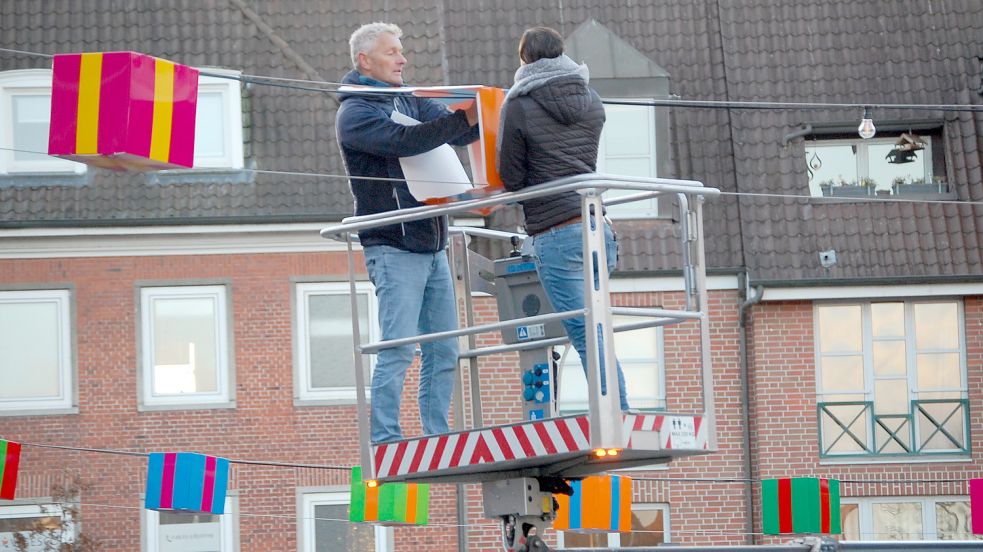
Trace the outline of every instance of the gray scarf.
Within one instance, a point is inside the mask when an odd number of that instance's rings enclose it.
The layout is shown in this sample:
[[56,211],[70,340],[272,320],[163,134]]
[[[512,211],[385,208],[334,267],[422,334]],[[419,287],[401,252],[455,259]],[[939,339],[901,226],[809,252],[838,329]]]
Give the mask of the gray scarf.
[[524,95],[556,78],[577,74],[582,77],[585,83],[589,83],[589,72],[586,65],[578,64],[566,55],[562,54],[555,58],[543,58],[532,63],[521,65],[517,70],[514,77],[514,84],[506,96],[506,101],[514,97]]
[[570,76],[572,74],[578,75],[584,80],[585,84],[589,82],[589,71],[586,65],[576,63],[564,53],[554,58],[542,58],[532,63],[521,65],[514,74],[514,85],[509,89],[502,106],[496,147],[500,151],[505,118],[506,104],[512,98],[525,95],[557,78]]

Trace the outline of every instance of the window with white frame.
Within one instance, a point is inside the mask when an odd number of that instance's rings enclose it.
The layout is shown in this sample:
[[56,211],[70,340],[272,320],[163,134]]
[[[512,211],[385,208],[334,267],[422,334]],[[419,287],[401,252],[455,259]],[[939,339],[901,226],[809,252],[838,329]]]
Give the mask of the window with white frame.
[[861,541],[932,540],[983,540],[983,535],[973,535],[971,526],[970,503],[967,497],[906,497],[843,498],[841,502],[841,525],[843,532],[840,540]]
[[[64,544],[71,545],[76,539],[76,527],[69,514],[59,504],[27,504],[23,505],[8,505],[0,506],[0,552],[42,552],[59,548]],[[22,548],[19,544],[27,547]]]
[[[628,390],[627,398],[632,409],[643,410],[661,410],[665,408],[663,333],[660,326],[614,333],[615,352],[622,367]],[[558,410],[562,413],[584,412],[588,410],[588,385],[579,354],[571,347],[558,349],[561,353],[558,382]],[[621,316],[613,316],[614,325],[638,321],[637,317]]]
[[232,552],[236,550],[237,516],[234,510],[235,502],[232,497],[226,496],[223,514],[193,513],[177,511],[160,511],[143,509],[144,523],[144,552]]
[[[605,104],[606,121],[602,131],[599,147],[597,169],[598,173],[639,177],[657,177],[656,128],[656,110],[653,106]],[[612,218],[640,218],[655,217],[658,213],[657,200],[653,198],[620,205],[613,205],[606,207],[607,214]],[[610,190],[604,193],[605,200],[638,193],[632,190]]]
[[[296,371],[297,396],[301,400],[337,400],[350,401],[355,399],[355,376],[352,343],[352,314],[350,290],[348,282],[321,282],[317,283],[299,283],[295,285]],[[374,289],[369,282],[356,282],[360,341],[364,343],[377,340],[379,334]],[[375,359],[375,355],[363,355],[362,360],[366,383],[370,382],[371,370]]]
[[145,287],[141,289],[142,400],[144,406],[223,405],[230,401],[231,371],[226,287],[222,285],[201,286]]
[[86,165],[47,155],[51,104],[52,71],[48,69],[26,69],[0,72],[0,149],[0,174],[47,173],[80,174],[86,172]]
[[669,505],[665,503],[634,503],[632,506],[631,531],[626,533],[581,533],[569,531],[558,531],[559,546],[563,548],[604,548],[613,547],[626,548],[643,547],[647,548],[670,543]]
[[342,550],[354,552],[391,552],[393,548],[392,529],[387,527],[349,521],[350,492],[348,490],[328,492],[312,490],[308,492],[301,492],[299,502],[300,533],[301,539],[300,548],[301,552],[333,552]]
[[239,73],[203,67],[202,71],[218,74],[227,74],[230,78],[202,75],[199,79],[195,132],[194,168],[239,169],[243,167],[243,144],[240,82],[234,78]]
[[875,195],[879,192],[893,194],[908,190],[910,186],[935,186],[936,192],[945,192],[944,174],[936,178],[933,172],[932,140],[926,137],[923,142],[923,148],[906,154],[902,159],[894,151],[899,141],[899,132],[891,136],[879,136],[871,139],[851,138],[807,140],[805,144],[806,169],[810,194],[814,197],[831,196],[856,196]]
[[0,291],[0,382],[0,412],[47,410],[62,410],[72,408],[74,396],[72,334],[69,290],[43,290]]
[[930,453],[967,453],[969,445],[969,432],[964,327],[962,302],[955,300],[899,300],[874,302],[817,304],[815,308],[817,377],[821,455],[906,455]]

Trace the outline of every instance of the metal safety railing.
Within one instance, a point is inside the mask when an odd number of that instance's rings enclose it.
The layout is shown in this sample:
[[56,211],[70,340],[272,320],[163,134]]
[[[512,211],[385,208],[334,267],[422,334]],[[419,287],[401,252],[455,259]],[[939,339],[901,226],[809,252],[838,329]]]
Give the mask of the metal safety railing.
[[819,402],[817,406],[822,459],[844,456],[918,456],[946,454],[965,454],[970,452],[969,402],[967,398],[910,400],[906,413],[878,413],[874,401],[859,401]]
[[[468,235],[494,239],[509,239],[516,234],[479,228],[455,228],[459,246],[451,248],[450,263],[463,272],[457,279],[464,287],[466,326],[456,330],[362,344],[357,317],[353,317],[353,348],[360,445],[360,461],[366,473],[373,473],[363,354],[410,343],[423,343],[453,337],[467,336],[469,346],[459,357],[470,362],[472,419],[479,428],[483,425],[477,368],[478,357],[565,343],[565,338],[477,348],[475,335],[518,326],[585,316],[586,327],[598,329],[587,333],[589,413],[591,447],[596,448],[624,448],[624,437],[618,393],[601,393],[601,381],[617,382],[613,332],[691,321],[699,323],[703,420],[708,433],[708,449],[716,449],[713,382],[711,370],[708,307],[702,210],[704,198],[718,195],[719,191],[696,181],[653,178],[639,178],[597,174],[586,174],[561,179],[515,192],[505,192],[487,197],[348,218],[321,231],[322,237],[344,241],[347,245],[349,279],[353,313],[358,312],[355,289],[356,276],[354,248],[360,230],[446,215],[465,214],[472,211],[567,192],[579,192],[582,197],[585,285],[585,305],[583,309],[541,315],[475,326],[471,305],[473,277],[466,240]],[[681,215],[679,222],[685,305],[683,310],[611,307],[603,228],[603,224],[589,224],[590,216],[600,220],[604,205],[620,204],[668,195],[678,202]],[[648,318],[614,328],[612,320],[614,314]],[[460,424],[464,417],[461,385],[457,385],[455,420]],[[628,190],[638,192],[603,202],[601,194],[606,190]],[[598,369],[602,353],[604,374]],[[600,339],[609,346],[599,347]],[[457,262],[456,256],[463,256],[463,262]]]

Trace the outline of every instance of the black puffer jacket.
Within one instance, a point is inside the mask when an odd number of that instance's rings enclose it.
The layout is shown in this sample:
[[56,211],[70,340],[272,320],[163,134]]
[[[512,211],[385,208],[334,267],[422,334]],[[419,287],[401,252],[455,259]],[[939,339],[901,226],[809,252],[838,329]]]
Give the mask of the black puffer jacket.
[[[604,108],[597,93],[588,87],[581,75],[572,74],[545,81],[542,85],[507,101],[504,109],[499,156],[499,171],[507,190],[514,191],[563,177],[595,172],[600,134],[605,120]],[[565,192],[557,195],[522,202],[527,234],[535,234],[580,215],[580,196],[575,192]]]

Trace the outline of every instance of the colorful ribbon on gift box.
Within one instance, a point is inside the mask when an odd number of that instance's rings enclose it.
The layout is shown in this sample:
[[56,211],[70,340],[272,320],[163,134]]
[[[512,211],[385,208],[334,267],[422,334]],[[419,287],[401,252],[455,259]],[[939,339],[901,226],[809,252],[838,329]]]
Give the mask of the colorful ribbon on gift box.
[[351,522],[377,522],[388,525],[405,524],[426,525],[428,521],[429,499],[429,484],[387,483],[379,485],[369,486],[363,481],[361,466],[352,467],[351,498],[349,516]]
[[228,481],[229,463],[228,459],[194,453],[153,453],[149,455],[145,497],[145,508],[157,510],[180,510],[206,513],[223,514]]
[[840,482],[835,479],[813,478],[762,479],[762,512],[763,530],[765,534],[813,533],[836,534],[841,533],[840,514]]

